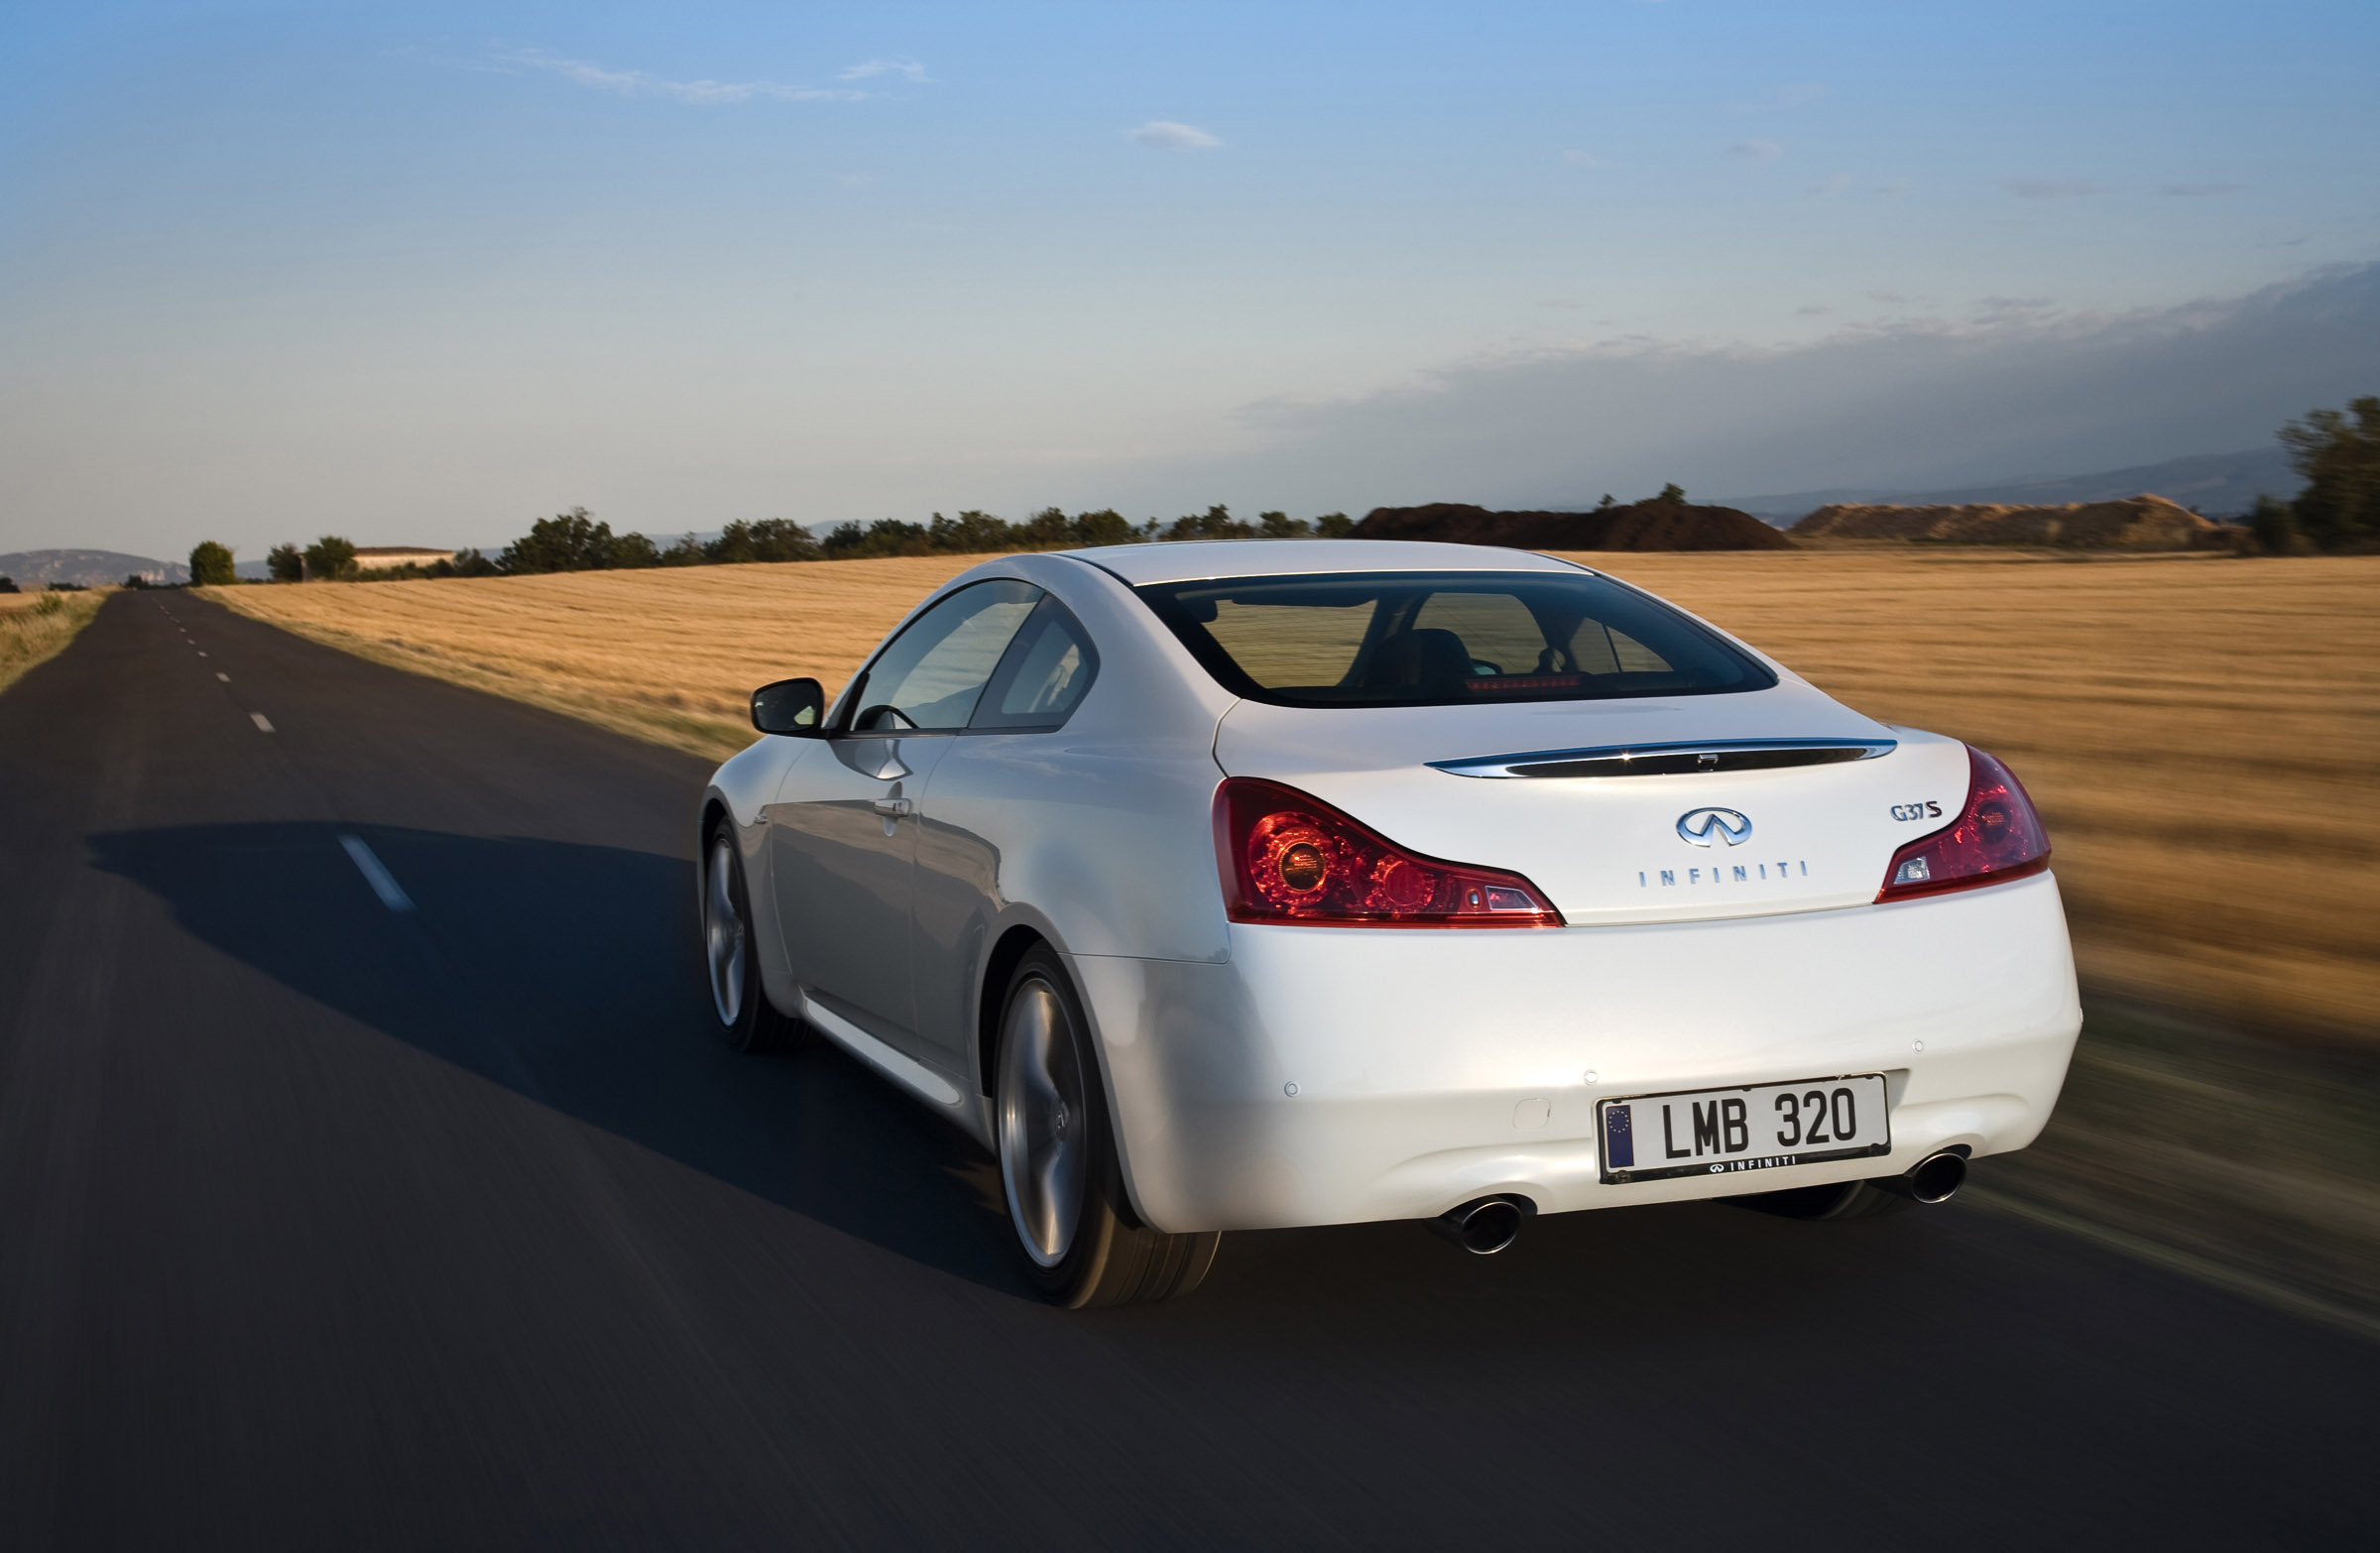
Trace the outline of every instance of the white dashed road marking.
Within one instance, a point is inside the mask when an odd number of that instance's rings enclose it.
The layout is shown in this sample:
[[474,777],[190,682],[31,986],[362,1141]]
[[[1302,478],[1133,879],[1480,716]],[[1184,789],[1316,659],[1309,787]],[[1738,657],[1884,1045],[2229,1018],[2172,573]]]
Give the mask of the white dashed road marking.
[[225,683],[229,683],[229,678],[228,674],[221,671],[217,671],[216,676],[218,680]]
[[392,911],[411,911],[415,905],[387,869],[361,838],[351,835],[341,835],[339,841],[384,905]]
[[262,712],[252,712],[250,716],[252,721],[260,731],[268,734],[275,732],[274,726]]

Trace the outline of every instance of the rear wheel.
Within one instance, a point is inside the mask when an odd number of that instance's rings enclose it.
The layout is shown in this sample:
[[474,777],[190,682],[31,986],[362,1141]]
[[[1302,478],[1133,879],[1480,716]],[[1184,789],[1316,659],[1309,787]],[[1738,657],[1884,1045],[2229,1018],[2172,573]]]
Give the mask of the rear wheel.
[[1813,1221],[1831,1221],[1860,1219],[1903,1210],[1912,1204],[1910,1198],[1882,1189],[1871,1182],[1862,1180],[1737,1196],[1724,1199],[1733,1205],[1776,1216]]
[[769,1001],[760,981],[748,888],[730,822],[723,818],[712,826],[704,846],[701,927],[706,976],[716,1027],[731,1047],[753,1053],[781,1049],[797,1037],[799,1024],[778,1013]]
[[996,1070],[996,1138],[1009,1214],[1028,1274],[1045,1298],[1068,1309],[1156,1302],[1192,1291],[1215,1260],[1220,1234],[1168,1235],[1136,1223],[1127,1200],[1094,1051],[1071,983],[1054,952],[1042,945],[1028,952],[1012,974],[1005,1003]]

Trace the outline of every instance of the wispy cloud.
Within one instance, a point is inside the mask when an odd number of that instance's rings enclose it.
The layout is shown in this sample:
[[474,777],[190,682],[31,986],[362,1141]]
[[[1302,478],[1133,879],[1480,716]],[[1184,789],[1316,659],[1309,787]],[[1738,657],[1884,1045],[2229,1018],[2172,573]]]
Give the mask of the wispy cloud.
[[1587,151],[1576,149],[1562,151],[1559,155],[1561,160],[1577,166],[1594,169],[1604,168],[1609,166],[1606,161]]
[[2006,179],[2001,180],[2001,187],[2020,198],[2046,199],[2091,196],[2107,192],[2107,185],[2097,180],[2079,179]]
[[1795,108],[1828,95],[1830,90],[1824,85],[1813,82],[1801,82],[1783,85],[1757,98],[1728,104],[1728,112],[1740,114]]
[[922,62],[903,57],[875,58],[846,67],[837,72],[837,80],[857,80],[892,74],[916,83],[931,80]]
[[2172,196],[2207,196],[2224,194],[2240,190],[2245,185],[2228,182],[2175,182],[2159,185],[2155,190],[2158,194]]
[[1806,303],[1796,308],[1797,315],[1810,316],[1823,316],[1831,314],[1834,310],[1832,306],[1824,303]]
[[733,82],[708,79],[678,80],[654,76],[643,70],[612,70],[590,61],[563,57],[540,49],[528,49],[503,56],[506,62],[547,71],[579,85],[627,96],[656,96],[698,105],[734,104],[759,99],[785,101],[853,101],[865,99],[869,93],[851,88],[814,87],[763,80]]
[[1784,148],[1773,140],[1752,138],[1735,141],[1728,149],[1735,155],[1758,161],[1772,161],[1782,157]]
[[1985,325],[2023,322],[2044,321],[2055,316],[2057,312],[2053,299],[1994,296],[1979,299],[1977,321]]
[[1220,138],[1196,126],[1173,121],[1151,120],[1127,132],[1131,139],[1139,144],[1156,149],[1172,151],[1194,151],[1220,148],[1224,143]]

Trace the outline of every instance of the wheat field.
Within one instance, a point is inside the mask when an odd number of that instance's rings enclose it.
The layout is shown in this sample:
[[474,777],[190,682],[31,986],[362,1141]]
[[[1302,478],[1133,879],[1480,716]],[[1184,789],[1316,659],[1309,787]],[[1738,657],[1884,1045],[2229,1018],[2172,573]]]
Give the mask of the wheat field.
[[0,689],[4,689],[27,671],[61,651],[94,616],[112,587],[62,593],[27,592],[0,595]]
[[[2380,1015],[2380,817],[2371,801],[2380,759],[2380,556],[2247,560],[2207,556],[2096,557],[1925,548],[1576,555],[1659,593],[1742,636],[1864,713],[1964,738],[2008,760],[2042,804],[2086,978],[2096,986],[2217,1012],[2259,1026],[2373,1038]],[[746,744],[745,697],[757,683],[800,673],[839,685],[884,631],[930,589],[982,557],[937,557],[350,585],[251,586],[204,591],[241,612],[380,660],[490,689],[710,757]]]

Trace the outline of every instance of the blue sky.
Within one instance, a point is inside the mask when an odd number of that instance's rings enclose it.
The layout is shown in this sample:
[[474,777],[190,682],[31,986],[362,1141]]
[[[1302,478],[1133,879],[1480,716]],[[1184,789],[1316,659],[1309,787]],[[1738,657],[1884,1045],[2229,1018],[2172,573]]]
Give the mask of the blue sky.
[[[775,515],[815,522],[1063,503],[1168,516],[1216,502],[1313,512],[1436,498],[1574,504],[1673,478],[1708,494],[2048,470],[2044,458],[2100,467],[2254,444],[2280,416],[2380,387],[2380,331],[2361,268],[2380,260],[2380,8],[2367,4],[1739,4],[1580,0],[1564,6],[15,6],[0,24],[0,549],[75,543],[178,555],[204,530],[248,554],[331,528],[365,542],[494,542],[567,504],[657,535]],[[2074,360],[2228,327],[2245,362],[2277,298],[2345,287],[2338,319],[2242,375],[2255,383],[2161,417],[2102,415],[2127,379]],[[2028,415],[1994,426],[1988,402],[1884,443],[1862,433],[1857,385],[1902,400],[2024,364]],[[2137,371],[2160,383],[2173,359],[2140,346]]]

